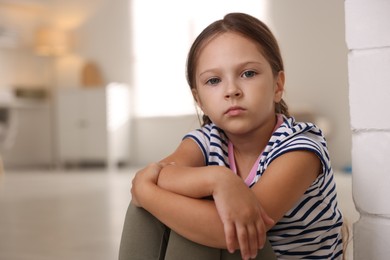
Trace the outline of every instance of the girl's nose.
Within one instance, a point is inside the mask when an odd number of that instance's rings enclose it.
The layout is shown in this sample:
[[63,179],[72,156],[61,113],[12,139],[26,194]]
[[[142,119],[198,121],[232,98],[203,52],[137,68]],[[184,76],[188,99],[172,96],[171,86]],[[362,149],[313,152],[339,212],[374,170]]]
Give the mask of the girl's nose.
[[226,98],[236,98],[242,96],[242,92],[240,88],[234,84],[230,84],[227,88],[226,90],[225,97]]

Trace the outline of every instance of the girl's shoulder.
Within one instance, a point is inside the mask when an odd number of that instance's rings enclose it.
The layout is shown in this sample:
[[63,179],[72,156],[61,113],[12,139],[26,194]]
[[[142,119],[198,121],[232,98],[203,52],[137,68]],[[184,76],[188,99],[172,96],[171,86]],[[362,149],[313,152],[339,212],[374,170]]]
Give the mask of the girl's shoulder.
[[313,152],[318,156],[322,163],[324,172],[329,171],[331,167],[329,154],[326,139],[321,129],[313,123],[309,122],[297,122],[294,117],[287,117],[283,116],[283,123],[275,131],[269,141],[263,153],[262,161],[265,167],[282,154],[293,151],[304,150]]
[[311,122],[300,122],[296,121],[294,117],[289,117],[283,116],[283,122],[275,132],[271,138],[276,141],[281,142],[286,141],[290,139],[302,138],[302,136],[306,136],[308,139],[312,139],[315,142],[320,142],[326,146],[326,139],[322,130],[318,126]]
[[191,138],[200,140],[204,140],[201,142],[212,142],[225,143],[227,146],[228,140],[228,139],[223,130],[218,127],[213,123],[209,123],[197,129],[191,131],[184,136],[183,139],[187,138]]
[[189,138],[195,141],[198,145],[204,156],[206,161],[206,165],[223,165],[229,167],[228,154],[228,139],[224,132],[218,127],[215,124],[211,123],[205,125],[200,128],[194,130],[185,135],[183,139]]

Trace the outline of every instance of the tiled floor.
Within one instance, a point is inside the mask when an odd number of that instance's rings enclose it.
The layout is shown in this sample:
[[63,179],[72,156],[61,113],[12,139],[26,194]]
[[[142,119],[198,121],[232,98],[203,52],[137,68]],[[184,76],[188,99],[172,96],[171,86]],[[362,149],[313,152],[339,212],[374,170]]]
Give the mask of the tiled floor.
[[[134,170],[130,169],[125,169],[118,171],[103,171],[99,170],[75,171],[34,171],[6,172],[0,182],[0,260],[109,260],[117,259],[120,238],[125,212],[130,199],[129,187]],[[352,223],[357,220],[358,216],[352,203],[350,174],[336,174],[340,199],[340,204],[346,216]]]

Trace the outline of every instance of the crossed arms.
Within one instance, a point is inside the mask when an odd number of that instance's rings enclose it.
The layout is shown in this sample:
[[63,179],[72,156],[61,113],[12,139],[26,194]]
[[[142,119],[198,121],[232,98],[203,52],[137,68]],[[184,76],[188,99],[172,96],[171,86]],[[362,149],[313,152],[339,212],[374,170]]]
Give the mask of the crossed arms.
[[[296,151],[287,153],[277,158],[271,163],[258,182],[250,189],[244,184],[243,180],[229,169],[222,166],[204,166],[204,157],[196,143],[190,139],[184,139],[174,153],[158,163],[151,164],[139,171],[133,179],[132,192],[132,203],[144,208],[177,233],[197,243],[218,248],[226,248],[231,252],[239,248],[243,258],[255,257],[259,248],[262,248],[265,241],[266,233],[299,199],[320,173],[320,161],[314,153],[307,151]],[[203,199],[212,195],[213,200]]]

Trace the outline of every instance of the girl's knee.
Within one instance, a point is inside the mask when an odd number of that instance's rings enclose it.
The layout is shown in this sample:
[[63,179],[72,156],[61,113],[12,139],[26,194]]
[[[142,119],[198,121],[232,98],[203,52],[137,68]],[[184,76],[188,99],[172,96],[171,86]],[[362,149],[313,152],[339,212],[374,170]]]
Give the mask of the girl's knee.
[[208,247],[191,241],[181,236],[175,232],[171,231],[168,243],[166,254],[166,260],[180,260],[184,259],[189,260],[200,260],[198,259],[207,260],[211,260],[220,259],[220,254],[221,250],[219,249]]
[[162,223],[150,213],[142,208],[138,208],[130,203],[125,218],[119,252],[119,260],[146,260],[150,259],[154,260],[164,259],[165,251],[170,230]]

